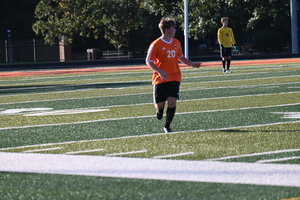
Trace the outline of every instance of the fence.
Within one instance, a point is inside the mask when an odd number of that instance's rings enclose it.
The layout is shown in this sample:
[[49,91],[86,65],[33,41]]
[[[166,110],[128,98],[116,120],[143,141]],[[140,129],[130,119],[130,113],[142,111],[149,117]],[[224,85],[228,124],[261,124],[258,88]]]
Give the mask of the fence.
[[0,62],[2,63],[15,62],[36,62],[55,61],[59,61],[59,44],[58,40],[53,43],[52,45],[48,45],[44,43],[44,40],[40,39],[39,40],[33,39],[34,40],[14,41],[6,40],[2,42],[0,42]]
[[132,52],[111,51],[109,50],[101,52],[99,49],[87,49],[87,52],[77,53],[72,54],[71,49],[61,43],[57,40],[51,45],[43,43],[45,41],[41,39],[32,39],[34,40],[13,41],[7,40],[0,42],[0,63],[19,62],[48,62],[55,61],[80,60],[86,60],[109,59],[121,59],[132,58],[133,56]]
[[108,51],[103,51],[102,53],[103,59],[116,59],[127,58],[131,58],[132,56],[132,52],[123,53],[119,51],[112,51],[106,50]]
[[[124,59],[133,57],[133,56],[132,52],[128,52],[112,51],[109,50],[105,51],[99,51],[101,50],[97,48],[93,48],[91,49],[87,49],[87,60],[105,59]],[[73,59],[76,60],[75,55]]]
[[[31,39],[33,40],[14,41],[8,40],[0,41],[0,63],[17,62],[55,62],[71,60],[86,60],[109,59],[129,59],[138,56],[137,52],[119,51],[101,51],[98,48],[94,49],[88,49],[84,52],[72,53],[71,51],[71,47],[65,48],[66,46],[59,42],[59,40],[55,40],[53,45],[45,44],[43,39]],[[238,54],[243,54],[245,55],[254,54],[291,53],[291,45],[287,44],[283,46],[281,45],[265,45],[255,46],[251,44],[245,44],[240,46],[241,50]],[[206,55],[206,56],[219,54],[219,47],[208,47],[208,46],[204,48],[199,46],[199,47],[189,49],[189,56],[197,56]],[[137,57],[140,58],[141,56]]]

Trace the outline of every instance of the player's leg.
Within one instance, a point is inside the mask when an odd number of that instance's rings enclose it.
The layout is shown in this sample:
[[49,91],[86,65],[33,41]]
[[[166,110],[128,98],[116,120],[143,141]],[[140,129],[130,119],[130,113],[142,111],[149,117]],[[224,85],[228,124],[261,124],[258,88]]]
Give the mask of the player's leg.
[[164,128],[165,132],[172,132],[170,125],[173,120],[176,110],[176,105],[177,101],[179,98],[179,91],[180,83],[178,82],[170,82],[169,85],[168,96],[167,103],[168,101],[168,106],[166,114],[166,120]]
[[226,58],[225,53],[226,55],[226,49],[224,47],[220,47],[220,55],[222,59],[222,66],[224,74],[226,71],[225,65],[226,63]]
[[222,66],[224,74],[226,71],[225,64],[226,66],[226,57],[222,57]]
[[155,106],[157,119],[161,120],[162,119],[164,110],[165,104],[167,97],[166,88],[166,84],[165,83],[161,84],[155,85],[153,87],[154,108]]
[[227,67],[226,71],[227,73],[231,73],[230,69],[231,61],[232,52],[232,48],[228,48],[227,53],[228,53],[227,57],[226,61],[227,59]]
[[230,55],[227,59],[227,67],[226,71],[229,72],[230,72],[231,56],[230,58]]
[[164,128],[165,132],[172,132],[171,128],[170,130],[170,125],[173,120],[176,110],[176,106],[177,98],[175,97],[168,97],[168,107],[166,113],[166,120]]
[[157,119],[161,120],[163,116],[164,110],[165,102],[158,102],[160,103],[155,103],[154,105],[156,109],[156,113]]

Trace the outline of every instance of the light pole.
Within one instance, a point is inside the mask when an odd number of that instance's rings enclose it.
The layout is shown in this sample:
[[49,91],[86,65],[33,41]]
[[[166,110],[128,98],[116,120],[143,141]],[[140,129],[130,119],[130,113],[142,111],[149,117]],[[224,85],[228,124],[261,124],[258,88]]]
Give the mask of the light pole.
[[189,36],[188,31],[188,0],[184,0],[184,32],[185,40],[184,38],[185,43],[184,41],[185,47],[185,57],[188,58],[189,58],[189,49],[188,40]]
[[292,53],[295,54],[299,53],[298,40],[298,32],[297,15],[298,5],[296,0],[290,0],[290,6],[291,24],[292,42]]
[[7,30],[7,34],[8,38],[5,42],[6,50],[6,62],[13,62],[13,48],[11,42],[11,30]]

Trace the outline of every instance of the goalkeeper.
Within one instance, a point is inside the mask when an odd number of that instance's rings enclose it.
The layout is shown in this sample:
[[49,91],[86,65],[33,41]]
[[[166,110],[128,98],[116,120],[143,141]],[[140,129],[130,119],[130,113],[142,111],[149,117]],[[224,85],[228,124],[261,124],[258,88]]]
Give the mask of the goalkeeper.
[[233,47],[234,45],[236,48],[236,43],[234,37],[234,35],[232,29],[228,27],[229,18],[227,17],[222,17],[221,19],[222,27],[218,29],[217,35],[218,41],[220,45],[220,52],[222,59],[223,72],[226,73],[231,73],[230,69],[231,59]]

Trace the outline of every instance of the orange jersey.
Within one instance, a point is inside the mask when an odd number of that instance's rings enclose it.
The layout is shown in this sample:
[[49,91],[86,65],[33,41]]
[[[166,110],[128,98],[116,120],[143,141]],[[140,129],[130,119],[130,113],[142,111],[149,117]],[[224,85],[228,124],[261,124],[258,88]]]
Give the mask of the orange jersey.
[[155,85],[160,84],[165,82],[176,81],[181,82],[181,73],[179,68],[178,59],[179,58],[183,56],[182,50],[181,48],[181,44],[178,40],[174,38],[169,42],[165,41],[161,38],[158,38],[150,44],[147,56],[146,61],[151,62],[152,62],[158,67],[163,70],[170,73],[168,73],[168,74],[170,78],[167,81],[163,81],[160,77],[159,75],[155,70],[152,77],[152,84]]

